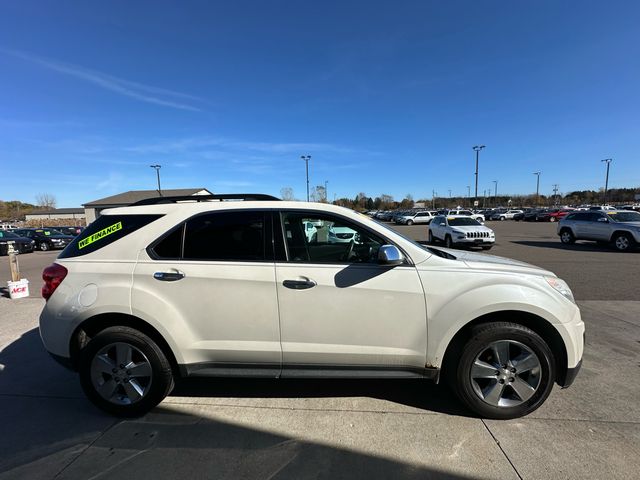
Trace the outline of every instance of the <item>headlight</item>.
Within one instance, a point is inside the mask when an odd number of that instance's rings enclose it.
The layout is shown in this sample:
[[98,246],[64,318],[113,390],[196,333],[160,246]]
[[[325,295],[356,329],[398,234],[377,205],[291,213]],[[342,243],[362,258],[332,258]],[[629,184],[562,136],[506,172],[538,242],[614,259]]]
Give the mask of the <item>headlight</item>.
[[566,282],[556,277],[545,277],[545,279],[549,285],[562,295],[568,299],[575,304],[575,300],[571,290]]

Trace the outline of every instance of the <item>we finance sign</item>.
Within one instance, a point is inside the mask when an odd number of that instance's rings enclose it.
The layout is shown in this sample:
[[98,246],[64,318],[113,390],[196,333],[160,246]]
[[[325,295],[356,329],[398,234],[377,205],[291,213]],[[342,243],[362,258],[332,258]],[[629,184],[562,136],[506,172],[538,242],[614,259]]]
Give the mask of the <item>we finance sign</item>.
[[79,241],[78,248],[81,249],[110,235],[122,229],[122,222],[118,222],[97,232],[91,235],[84,239]]

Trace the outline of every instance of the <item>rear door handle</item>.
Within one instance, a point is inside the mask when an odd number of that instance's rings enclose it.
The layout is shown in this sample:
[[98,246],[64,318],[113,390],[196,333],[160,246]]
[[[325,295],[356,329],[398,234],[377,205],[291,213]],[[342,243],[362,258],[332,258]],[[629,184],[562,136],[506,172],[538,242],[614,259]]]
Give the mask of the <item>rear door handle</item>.
[[163,281],[167,281],[171,282],[183,279],[186,275],[180,271],[172,271],[170,272],[155,272],[153,276],[155,280]]
[[317,283],[310,279],[301,279],[297,280],[283,280],[283,286],[287,288],[298,290],[302,290],[307,289],[314,287]]

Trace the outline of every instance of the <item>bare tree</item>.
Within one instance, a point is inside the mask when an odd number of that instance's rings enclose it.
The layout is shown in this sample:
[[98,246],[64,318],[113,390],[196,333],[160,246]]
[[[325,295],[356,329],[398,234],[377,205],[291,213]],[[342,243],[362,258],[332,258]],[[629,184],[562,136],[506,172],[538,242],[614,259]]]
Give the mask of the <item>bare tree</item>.
[[41,193],[36,196],[36,202],[37,206],[41,207],[46,210],[50,210],[55,208],[57,203],[56,199],[54,195],[49,193]]
[[320,185],[315,187],[317,201],[321,203],[327,203],[327,201],[326,190],[324,186]]
[[291,201],[295,200],[294,196],[294,192],[292,188],[290,187],[284,187],[280,189],[281,199],[287,201]]

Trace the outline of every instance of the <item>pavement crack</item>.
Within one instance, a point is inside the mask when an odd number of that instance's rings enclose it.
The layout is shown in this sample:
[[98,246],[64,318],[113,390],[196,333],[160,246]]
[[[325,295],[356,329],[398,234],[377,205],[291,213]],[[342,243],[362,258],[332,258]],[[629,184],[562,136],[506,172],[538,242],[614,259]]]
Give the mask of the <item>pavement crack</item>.
[[487,431],[491,436],[496,444],[503,454],[509,463],[520,480],[523,480],[523,478],[520,474],[515,466],[503,448],[500,442],[489,428],[484,419],[481,419],[481,421]]
[[60,477],[63,473],[65,471],[72,465],[90,448],[99,440],[110,430],[116,425],[121,422],[118,420],[114,420],[111,424],[98,435],[93,441],[89,442],[87,446],[83,449],[58,472],[53,477],[54,480]]

